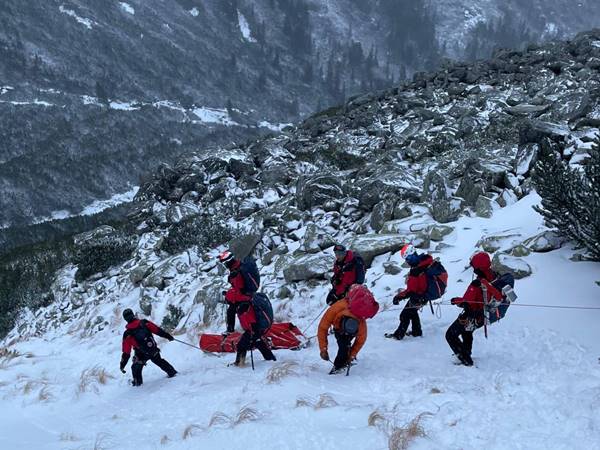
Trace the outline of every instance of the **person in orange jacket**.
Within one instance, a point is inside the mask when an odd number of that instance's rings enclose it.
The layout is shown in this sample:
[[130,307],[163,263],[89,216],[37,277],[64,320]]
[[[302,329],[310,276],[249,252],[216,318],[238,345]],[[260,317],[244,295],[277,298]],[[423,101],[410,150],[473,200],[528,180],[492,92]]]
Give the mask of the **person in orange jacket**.
[[367,338],[367,329],[366,320],[358,317],[351,313],[349,307],[348,299],[346,298],[338,301],[329,307],[320,321],[318,329],[318,339],[320,351],[320,357],[326,361],[330,361],[328,350],[328,329],[333,326],[335,335],[338,345],[338,352],[333,364],[330,374],[339,373],[353,361],[365,343]]

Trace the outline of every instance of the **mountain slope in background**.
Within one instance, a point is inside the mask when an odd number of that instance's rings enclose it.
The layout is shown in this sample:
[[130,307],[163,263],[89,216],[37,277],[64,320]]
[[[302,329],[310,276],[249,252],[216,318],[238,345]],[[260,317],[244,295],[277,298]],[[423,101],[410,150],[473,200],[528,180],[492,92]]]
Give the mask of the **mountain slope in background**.
[[81,0],[37,2],[7,1],[0,12],[0,122],[0,225],[27,224],[60,211],[76,214],[88,204],[129,190],[146,171],[191,149],[243,140],[340,101],[349,95],[388,86],[418,70],[435,67],[443,56],[458,58],[486,57],[497,46],[518,46],[529,40],[567,36],[590,25],[600,15],[598,2],[583,0],[567,8],[563,0],[548,2],[487,1],[437,2],[381,0],[374,2],[342,0],[327,1],[237,0],[118,1],[96,2]]

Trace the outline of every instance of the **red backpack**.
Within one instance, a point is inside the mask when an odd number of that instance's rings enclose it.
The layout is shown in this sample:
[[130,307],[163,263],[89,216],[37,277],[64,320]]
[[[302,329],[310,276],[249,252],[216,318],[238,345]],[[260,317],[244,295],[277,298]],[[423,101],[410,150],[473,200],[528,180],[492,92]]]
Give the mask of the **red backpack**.
[[366,286],[357,284],[351,285],[351,287],[347,295],[348,307],[350,312],[359,319],[369,319],[375,316],[379,309],[379,305],[372,294]]

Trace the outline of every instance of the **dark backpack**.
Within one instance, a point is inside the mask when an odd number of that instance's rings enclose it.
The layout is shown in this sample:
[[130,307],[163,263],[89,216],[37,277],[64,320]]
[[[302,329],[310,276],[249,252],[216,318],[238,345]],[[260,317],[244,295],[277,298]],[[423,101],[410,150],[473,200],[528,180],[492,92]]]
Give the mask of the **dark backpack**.
[[447,286],[448,274],[443,265],[439,261],[435,260],[432,264],[425,269],[425,274],[427,281],[427,289],[423,296],[423,300],[430,301],[441,298],[444,294]]
[[263,293],[256,293],[252,299],[252,303],[255,313],[257,321],[257,325],[259,330],[262,334],[270,329],[274,319],[273,313],[273,309],[270,301],[268,297]]
[[243,277],[244,281],[244,294],[251,295],[257,292],[260,286],[260,274],[257,266],[256,261],[253,257],[247,255],[242,261],[239,269]]
[[157,344],[152,334],[146,325],[147,321],[145,320],[141,320],[139,325],[136,329],[127,330],[129,334],[133,336],[138,346],[136,350],[150,357],[156,356],[159,352]]
[[353,337],[357,335],[359,327],[359,323],[357,319],[348,316],[344,316],[341,320],[340,325],[340,333],[344,335]]
[[510,273],[506,273],[499,276],[491,282],[492,286],[502,293],[502,300],[486,307],[486,314],[490,324],[496,322],[505,317],[508,308],[512,300],[508,299],[505,290],[514,288],[514,276]]
[[358,284],[363,284],[365,281],[366,272],[366,268],[364,260],[361,255],[355,253],[354,257],[355,265],[355,283]]

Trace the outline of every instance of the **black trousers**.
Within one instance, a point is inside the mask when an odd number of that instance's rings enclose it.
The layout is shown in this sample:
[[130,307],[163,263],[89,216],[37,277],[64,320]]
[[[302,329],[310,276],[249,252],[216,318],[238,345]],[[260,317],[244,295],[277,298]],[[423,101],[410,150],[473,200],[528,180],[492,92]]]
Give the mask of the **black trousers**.
[[235,324],[236,314],[237,305],[234,303],[228,303],[228,306],[226,312],[226,331],[230,333],[234,332],[235,328]]
[[473,331],[483,326],[483,321],[464,315],[460,315],[450,326],[447,331],[445,336],[448,343],[454,354],[471,357],[473,341]]
[[266,343],[262,338],[261,332],[254,326],[252,331],[245,331],[238,342],[237,347],[237,353],[238,357],[244,357],[248,351],[255,348],[258,349],[265,360],[275,361],[276,359],[273,353]]
[[133,383],[140,386],[143,382],[142,372],[144,367],[148,360],[152,361],[156,365],[170,376],[174,376],[177,372],[170,363],[161,357],[160,352],[153,356],[147,355],[140,352],[136,351],[132,363],[132,369]]
[[349,363],[350,351],[354,337],[355,336],[338,333],[336,330],[335,335],[338,346],[338,352],[334,361],[334,367],[337,369],[344,367]]
[[404,337],[408,329],[410,323],[412,323],[412,331],[413,335],[421,335],[422,333],[421,323],[419,313],[419,309],[424,305],[418,300],[409,299],[406,304],[400,315],[400,323],[398,328],[395,333],[399,337]]

